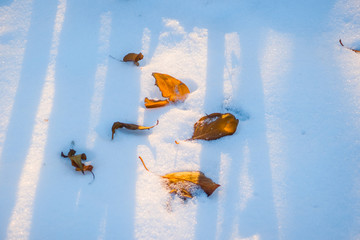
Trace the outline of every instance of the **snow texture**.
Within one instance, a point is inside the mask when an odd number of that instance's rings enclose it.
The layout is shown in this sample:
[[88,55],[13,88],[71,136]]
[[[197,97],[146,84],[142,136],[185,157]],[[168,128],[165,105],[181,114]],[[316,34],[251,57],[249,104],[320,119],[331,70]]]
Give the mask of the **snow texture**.
[[[101,1],[41,0],[0,0],[0,239],[184,239],[245,240],[360,239],[360,55],[340,46],[339,39],[348,47],[360,49],[360,2],[356,0],[285,1],[187,0],[180,1],[110,0]],[[160,176],[173,172],[199,170],[221,186],[209,197],[199,189],[193,199],[185,201],[168,194]],[[212,141],[173,142],[191,138],[194,124],[202,116],[216,112],[234,114],[240,121],[236,134]],[[177,103],[158,109],[145,109],[144,97],[161,99],[161,93],[154,83],[153,72],[169,74],[185,83],[191,92],[184,103]],[[60,157],[61,152],[67,153],[70,147],[87,154],[88,160],[94,167],[95,181],[90,184],[92,176],[74,171],[69,160]],[[111,125],[117,121],[148,126],[155,124],[158,119],[159,125],[150,130],[138,131],[119,129],[111,141]],[[114,60],[109,54],[119,59],[131,52],[144,54],[139,67],[130,62],[125,63]],[[151,172],[146,171],[137,156],[143,158]]]

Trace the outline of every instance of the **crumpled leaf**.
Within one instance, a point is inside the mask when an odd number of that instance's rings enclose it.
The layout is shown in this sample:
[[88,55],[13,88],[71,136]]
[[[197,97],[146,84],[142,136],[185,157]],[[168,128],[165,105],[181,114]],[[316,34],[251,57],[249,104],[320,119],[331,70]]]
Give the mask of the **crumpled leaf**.
[[125,56],[124,55],[123,61],[126,62],[130,61],[134,62],[135,65],[139,66],[139,65],[138,61],[143,59],[143,56],[141,52],[138,54],[134,53],[130,53]]
[[170,102],[184,102],[190,92],[188,88],[184,83],[177,79],[169,75],[160,73],[153,73],[154,78],[156,79],[155,84],[159,89],[161,92],[163,97],[167,98],[169,100],[156,100],[145,98],[145,107],[150,108],[161,107],[166,105]]
[[[185,141],[201,139],[204,140],[208,140],[208,141],[217,139],[225,136],[234,134],[237,128],[239,120],[235,118],[235,116],[230,113],[220,114],[222,113],[213,113],[200,118],[194,125],[194,132],[192,137]],[[178,144],[180,142],[174,141]]]
[[65,158],[69,158],[71,161],[72,166],[74,166],[76,171],[81,171],[84,175],[85,173],[83,172],[87,171],[91,172],[93,176],[93,179],[95,179],[95,176],[93,172],[92,173],[93,167],[92,165],[85,165],[81,162],[87,160],[87,157],[85,153],[80,154],[76,155],[75,156],[76,152],[74,149],[70,149],[68,155],[64,155],[63,151],[62,153],[61,151],[61,156]]
[[[167,174],[161,177],[166,180],[166,186],[169,190],[169,193],[173,193],[184,199],[194,197],[191,193],[191,188],[193,184],[199,186],[209,197],[220,185],[214,182],[209,178],[204,175],[201,171],[184,171],[182,172],[176,172]],[[146,166],[142,158],[139,155],[139,159],[140,159],[145,169],[150,172]]]
[[159,121],[157,121],[157,123],[155,125],[148,127],[138,125],[134,124],[124,123],[118,122],[114,122],[113,126],[112,127],[112,139],[114,138],[115,130],[121,128],[125,128],[131,130],[143,130],[150,129],[158,125]]
[[342,46],[348,49],[357,53],[360,53],[360,50],[358,50],[344,46],[340,38],[339,42],[341,45]]

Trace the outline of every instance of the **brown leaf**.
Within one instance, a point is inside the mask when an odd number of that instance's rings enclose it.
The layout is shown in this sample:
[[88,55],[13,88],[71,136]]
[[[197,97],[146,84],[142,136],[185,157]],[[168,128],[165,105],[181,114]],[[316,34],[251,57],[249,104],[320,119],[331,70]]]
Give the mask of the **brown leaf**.
[[67,156],[62,152],[61,151],[61,156],[65,158],[69,158],[71,161],[72,166],[74,166],[76,171],[80,171],[84,174],[85,171],[87,171],[91,172],[93,176],[93,179],[95,179],[95,176],[93,172],[92,173],[93,168],[93,166],[91,165],[85,165],[81,162],[87,159],[87,157],[85,153],[80,154],[76,155],[75,156],[76,152],[74,149],[70,149],[68,154]]
[[112,127],[112,139],[114,138],[115,130],[119,128],[125,128],[131,130],[143,130],[150,129],[158,125],[159,121],[156,121],[158,122],[154,125],[149,127],[146,127],[134,124],[123,123],[119,122],[115,122]]
[[339,42],[341,45],[342,46],[348,49],[357,53],[360,53],[360,50],[358,50],[344,46],[344,45],[341,40],[340,38]]
[[[167,174],[161,177],[167,179],[167,184],[170,189],[170,191],[176,190],[178,186],[179,185],[183,186],[183,183],[190,182],[197,185],[201,187],[207,195],[208,196],[210,196],[220,185],[215,183],[209,178],[205,176],[202,172],[198,171],[187,171],[183,172],[178,172]],[[189,190],[190,189],[186,189],[186,184],[184,188],[182,186],[180,190],[184,190],[182,195],[182,191],[178,194],[184,197],[192,198],[192,196]]]
[[177,79],[169,75],[166,74],[156,73],[151,74],[153,75],[156,81],[155,80],[155,85],[158,86],[158,87],[161,92],[163,97],[167,98],[170,101],[164,100],[151,100],[147,98],[145,98],[145,105],[147,108],[151,108],[160,107],[167,105],[169,101],[174,102],[185,101],[185,100],[190,92],[188,88],[184,83]]
[[[235,118],[235,116],[230,113],[220,114],[222,113],[213,113],[200,118],[194,125],[194,132],[192,137],[185,141],[200,139],[204,140],[208,140],[208,141],[217,139],[225,136],[234,134],[237,128],[239,120]],[[179,141],[175,141],[176,144],[179,144]]]
[[[192,185],[194,184],[198,186],[209,196],[217,189],[220,185],[214,182],[209,178],[205,176],[202,172],[198,171],[185,171],[183,172],[176,172],[167,174],[160,177],[166,179],[166,185],[169,190],[169,193],[174,193],[183,198],[192,198],[191,189]],[[150,172],[146,166],[142,158],[139,155],[139,159],[140,159],[145,169]]]
[[123,61],[126,62],[130,61],[134,62],[135,65],[139,66],[139,65],[138,61],[143,59],[143,56],[141,52],[138,54],[134,53],[130,53],[125,56],[124,55]]
[[146,109],[147,108],[155,108],[162,107],[170,103],[169,102],[168,100],[156,100],[150,99],[146,97],[144,101]]

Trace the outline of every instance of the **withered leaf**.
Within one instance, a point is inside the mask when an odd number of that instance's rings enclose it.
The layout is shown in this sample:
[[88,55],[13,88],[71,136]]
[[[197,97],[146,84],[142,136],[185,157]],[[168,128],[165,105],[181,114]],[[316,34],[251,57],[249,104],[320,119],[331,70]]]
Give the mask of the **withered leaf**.
[[[201,187],[207,195],[208,196],[210,196],[220,185],[215,183],[209,178],[205,176],[202,172],[198,171],[187,171],[183,172],[176,172],[165,175],[161,177],[165,179],[168,181],[167,184],[171,192],[173,192],[177,190],[179,184],[186,182],[190,182],[195,184]],[[192,198],[192,195],[188,189],[182,188],[180,192],[181,193],[175,192],[183,197]]]
[[124,55],[123,61],[126,62],[130,61],[134,62],[135,65],[139,66],[139,65],[138,61],[143,59],[143,56],[141,52],[138,54],[134,53],[130,53],[125,56]]
[[159,121],[157,121],[157,123],[155,125],[148,127],[138,125],[134,124],[125,123],[119,122],[114,122],[113,126],[112,127],[112,139],[114,138],[115,130],[119,128],[125,128],[131,130],[143,130],[150,129],[158,125]]
[[149,99],[146,97],[144,101],[146,109],[147,108],[155,108],[162,107],[170,103],[169,102],[168,100],[159,100]]
[[93,179],[95,179],[95,176],[93,172],[92,173],[93,167],[92,165],[86,165],[81,162],[84,161],[88,158],[87,157],[85,153],[84,153],[76,155],[75,156],[76,152],[74,149],[70,149],[68,155],[64,155],[63,151],[62,153],[61,151],[61,156],[65,158],[69,158],[71,161],[72,166],[74,166],[76,171],[80,171],[84,174],[85,171],[89,171],[93,175]]
[[[182,198],[192,198],[193,196],[191,193],[191,184],[194,184],[198,186],[209,196],[217,189],[220,185],[214,182],[209,178],[204,175],[201,171],[185,171],[181,172],[177,172],[171,173],[161,176],[161,178],[166,179],[165,183],[167,188],[169,189],[169,193],[173,193],[177,195]],[[139,159],[140,159],[145,169],[149,171],[144,162],[142,158],[139,155]]]
[[169,100],[156,100],[145,98],[145,105],[148,109],[149,108],[161,107],[166,105],[170,102],[179,102],[185,101],[185,100],[190,92],[188,88],[184,83],[177,79],[169,75],[160,73],[154,73],[152,74],[156,80],[154,85],[158,86],[158,87],[161,92],[163,97],[167,98]]
[[230,113],[220,114],[222,113],[213,113],[200,118],[194,125],[194,131],[193,135],[189,140],[195,140],[197,139],[208,140],[208,141],[217,139],[225,136],[234,134],[237,128],[239,120],[235,118],[235,116]]
[[339,41],[340,45],[346,48],[347,49],[348,49],[355,52],[356,53],[360,53],[360,50],[355,50],[357,49],[350,48],[346,46],[344,46],[344,45],[341,40],[341,38]]

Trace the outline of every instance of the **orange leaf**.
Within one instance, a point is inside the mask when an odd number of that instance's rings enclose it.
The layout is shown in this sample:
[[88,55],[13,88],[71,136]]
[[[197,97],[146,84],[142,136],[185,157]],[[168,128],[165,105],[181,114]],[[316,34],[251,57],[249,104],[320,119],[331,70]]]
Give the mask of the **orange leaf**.
[[158,122],[154,125],[149,127],[146,127],[134,124],[123,123],[119,122],[115,122],[112,127],[112,139],[114,138],[115,130],[119,128],[125,128],[131,130],[143,130],[150,129],[158,125],[159,121],[156,121]]
[[342,46],[348,49],[357,53],[360,53],[360,50],[358,50],[344,46],[340,38],[339,42],[341,45]]
[[124,55],[123,61],[126,62],[130,61],[134,62],[135,65],[139,66],[139,65],[138,61],[143,59],[143,56],[141,52],[138,54],[134,53],[130,53],[125,56]]
[[170,102],[184,101],[187,97],[187,96],[190,92],[188,88],[184,83],[177,79],[169,75],[165,74],[158,73],[154,73],[152,74],[156,80],[156,84],[159,88],[162,93],[162,96],[169,99]]
[[162,107],[170,103],[169,102],[168,100],[156,100],[150,99],[146,97],[144,101],[146,109],[147,108],[153,108]]
[[237,128],[239,120],[235,118],[235,116],[229,113],[222,114],[220,113],[213,113],[203,117],[199,119],[199,121],[194,124],[194,131],[193,135],[189,140],[194,140],[198,139],[207,140],[214,140],[225,136],[234,134]]

